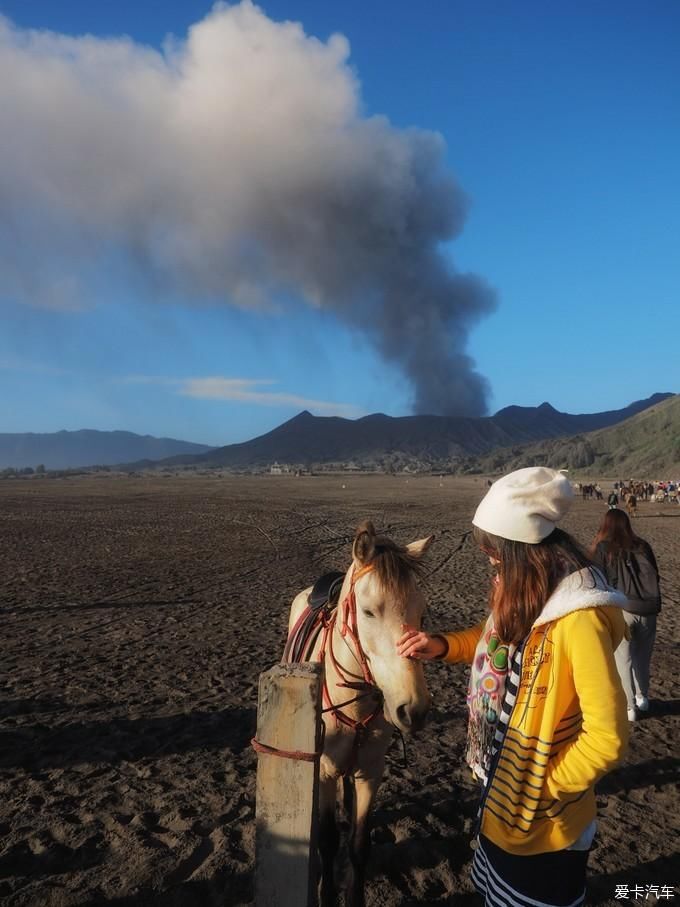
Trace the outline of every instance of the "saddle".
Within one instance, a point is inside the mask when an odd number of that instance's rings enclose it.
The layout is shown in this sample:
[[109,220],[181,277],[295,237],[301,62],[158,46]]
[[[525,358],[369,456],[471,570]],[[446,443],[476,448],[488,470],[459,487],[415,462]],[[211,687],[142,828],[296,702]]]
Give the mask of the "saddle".
[[308,603],[311,610],[315,612],[326,605],[334,606],[337,602],[341,589],[345,574],[337,571],[333,571],[323,575],[316,580],[311,592],[308,597]]
[[335,571],[325,574],[317,579],[308,598],[308,606],[299,618],[292,630],[285,647],[282,662],[287,663],[298,663],[309,659],[319,634],[330,612],[336,607],[345,574]]

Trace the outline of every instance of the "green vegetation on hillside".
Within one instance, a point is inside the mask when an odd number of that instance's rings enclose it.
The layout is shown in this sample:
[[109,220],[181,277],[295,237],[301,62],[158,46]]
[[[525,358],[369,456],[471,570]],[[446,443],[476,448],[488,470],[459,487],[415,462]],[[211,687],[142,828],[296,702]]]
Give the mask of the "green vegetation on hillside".
[[557,469],[564,468],[585,474],[598,475],[608,474],[626,477],[646,477],[670,475],[680,471],[680,395],[675,395],[613,427],[565,438],[553,439],[525,446],[502,449],[478,460],[479,472],[501,472],[532,465],[544,465]]

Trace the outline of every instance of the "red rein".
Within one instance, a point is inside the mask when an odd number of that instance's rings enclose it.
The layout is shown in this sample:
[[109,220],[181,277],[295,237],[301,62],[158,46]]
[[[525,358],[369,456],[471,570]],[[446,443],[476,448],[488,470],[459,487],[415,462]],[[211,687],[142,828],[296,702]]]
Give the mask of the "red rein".
[[[352,573],[348,594],[338,609],[329,616],[322,610],[319,614],[323,635],[317,661],[322,662],[328,656],[340,680],[336,686],[357,690],[368,689],[353,698],[337,704],[332,703],[325,674],[323,686],[323,713],[332,712],[337,725],[342,724],[356,732],[355,747],[359,745],[361,735],[371,721],[382,713],[381,702],[365,719],[357,720],[343,712],[342,708],[366,697],[376,685],[358,635],[355,583],[374,568],[369,564]],[[343,668],[336,659],[333,647],[333,633],[341,607],[342,611],[341,638],[348,638],[354,646],[350,648],[363,674],[356,674]],[[320,758],[322,752],[306,753],[298,751],[287,751],[266,745],[254,738],[250,741],[256,752],[301,761],[315,761]],[[290,634],[284,654],[284,660],[288,660],[293,642],[304,624],[309,612],[304,610]],[[309,632],[311,636],[320,622],[315,621]],[[307,645],[308,636],[298,651],[303,652]]]
[[[343,668],[336,659],[333,647],[333,632],[339,611],[335,611],[324,625],[324,633],[318,657],[318,661],[323,661],[327,653],[335,670],[341,679],[336,686],[352,689],[361,689],[364,685],[372,688],[376,686],[358,635],[355,583],[363,576],[372,571],[372,565],[368,564],[352,574],[348,595],[342,603],[342,621],[340,633],[343,638],[349,637],[354,647],[353,654],[361,668],[362,674],[356,674]],[[366,696],[367,692],[339,704],[334,704],[331,699],[326,679],[324,677],[323,698],[325,707],[323,712],[332,712],[337,724],[342,724],[357,731],[365,729],[368,724],[382,712],[382,705],[378,704],[372,713],[362,720],[356,720],[342,711],[342,707],[358,701]]]

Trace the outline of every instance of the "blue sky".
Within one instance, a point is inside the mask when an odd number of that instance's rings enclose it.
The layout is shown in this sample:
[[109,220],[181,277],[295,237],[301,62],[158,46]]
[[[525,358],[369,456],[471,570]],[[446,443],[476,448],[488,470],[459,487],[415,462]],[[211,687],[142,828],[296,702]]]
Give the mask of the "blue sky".
[[[616,408],[657,391],[680,391],[680,358],[675,351],[679,309],[680,163],[680,7],[674,2],[539,3],[445,2],[414,4],[274,0],[259,5],[270,19],[301,21],[306,33],[325,42],[335,31],[347,36],[351,49],[349,64],[360,84],[362,118],[383,114],[399,131],[416,127],[440,133],[446,143],[445,163],[470,202],[462,234],[445,244],[445,254],[459,271],[475,273],[495,288],[498,306],[471,326],[466,349],[490,384],[489,412],[511,403],[534,405],[546,400],[565,411],[582,412]],[[289,291],[255,307],[237,307],[213,295],[155,287],[137,277],[125,255],[112,245],[104,254],[76,256],[60,247],[58,220],[41,237],[39,249],[54,259],[50,280],[58,274],[70,287],[74,268],[88,273],[85,298],[46,301],[17,292],[15,275],[0,271],[0,431],[48,431],[84,428],[123,429],[216,444],[238,441],[266,431],[306,407],[317,413],[408,415],[414,390],[399,365],[385,360],[368,333]],[[189,26],[207,16],[213,4],[187,1],[101,3],[0,0],[0,11],[19,29],[43,29],[67,35],[128,36],[134,43],[159,49],[168,33],[182,41]],[[23,233],[20,262],[31,261]]]

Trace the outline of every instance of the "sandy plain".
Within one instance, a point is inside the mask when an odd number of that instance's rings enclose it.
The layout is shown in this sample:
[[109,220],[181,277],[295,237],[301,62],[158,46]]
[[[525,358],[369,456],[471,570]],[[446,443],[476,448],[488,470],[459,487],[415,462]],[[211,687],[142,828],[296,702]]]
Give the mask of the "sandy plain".
[[[318,477],[99,477],[1,482],[0,612],[4,629],[0,670],[0,904],[14,907],[247,905],[252,902],[256,756],[249,744],[255,725],[258,674],[279,660],[292,596],[326,570],[347,568],[354,529],[366,517],[402,543],[435,532],[426,583],[430,627],[459,629],[482,617],[486,606],[487,564],[469,541],[460,542],[486,484],[482,478],[350,476]],[[665,594],[654,659],[651,714],[635,724],[626,762],[598,785],[599,833],[590,864],[589,904],[619,904],[615,886],[628,885],[629,900],[656,901],[653,894],[633,896],[634,886],[676,886],[680,883],[679,652],[680,507],[642,503],[635,527],[654,547],[661,566]],[[407,748],[407,766],[395,742],[374,814],[367,905],[476,904],[469,878],[469,837],[478,795],[463,765],[467,668],[435,664],[426,668],[434,705],[427,728]],[[578,500],[565,526],[584,542],[591,540],[606,505]]]

